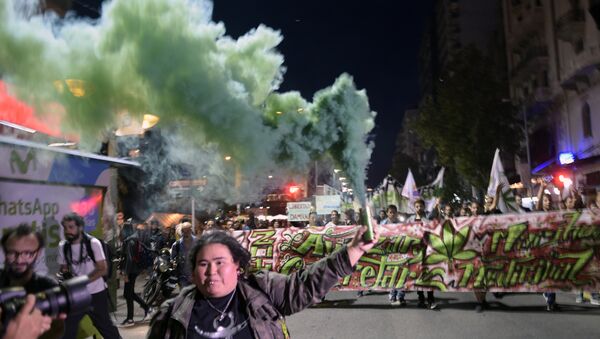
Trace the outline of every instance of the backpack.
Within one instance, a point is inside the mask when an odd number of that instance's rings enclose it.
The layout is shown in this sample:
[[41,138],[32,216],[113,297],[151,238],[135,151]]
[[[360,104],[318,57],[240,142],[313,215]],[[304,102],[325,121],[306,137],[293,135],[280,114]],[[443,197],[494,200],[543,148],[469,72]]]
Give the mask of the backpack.
[[152,265],[153,259],[150,250],[143,243],[139,238],[132,238],[127,241],[135,241],[132,248],[132,260],[135,265],[141,269],[144,269]]
[[[104,241],[100,239],[94,237],[84,232],[83,235],[82,241],[87,251],[88,255],[95,264],[96,262],[96,258],[91,246],[91,240],[94,238],[100,241],[107,265],[107,274],[101,277],[106,282],[111,278],[112,274],[114,253],[111,247]],[[71,266],[72,262],[72,255],[71,244],[67,241],[63,248],[63,254],[68,266]]]

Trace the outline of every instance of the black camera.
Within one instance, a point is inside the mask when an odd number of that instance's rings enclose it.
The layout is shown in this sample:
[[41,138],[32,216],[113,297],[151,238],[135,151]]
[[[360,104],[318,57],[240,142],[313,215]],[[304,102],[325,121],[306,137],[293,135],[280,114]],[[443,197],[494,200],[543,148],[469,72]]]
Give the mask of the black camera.
[[69,280],[75,277],[70,271],[63,271],[65,272],[60,272],[56,273],[56,277],[59,284],[63,284],[64,282]]
[[[81,314],[85,312],[89,309],[91,302],[91,296],[87,289],[88,280],[87,276],[79,276],[66,281],[60,285],[36,294],[36,300],[35,307],[39,309],[42,314],[55,317],[62,312],[68,315],[75,314]],[[11,288],[0,289],[0,308],[2,311],[2,316],[1,320],[5,329],[8,324],[18,313],[21,308],[25,303],[26,291],[21,287],[13,287]]]

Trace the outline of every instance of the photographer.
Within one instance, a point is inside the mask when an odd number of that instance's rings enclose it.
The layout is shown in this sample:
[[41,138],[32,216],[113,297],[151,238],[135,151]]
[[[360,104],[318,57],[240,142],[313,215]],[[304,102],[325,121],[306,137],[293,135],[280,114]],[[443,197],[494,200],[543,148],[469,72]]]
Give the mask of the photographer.
[[[0,322],[0,331],[1,339],[33,339],[46,337],[46,335],[39,337],[51,328],[51,323],[52,319],[48,316],[44,316],[39,309],[35,308],[35,296],[31,295],[28,295],[25,303],[16,317],[9,322],[5,332]],[[0,307],[0,317],[2,315]]]
[[105,282],[102,278],[107,272],[108,268],[105,255],[100,241],[84,232],[84,221],[82,217],[74,212],[64,216],[61,222],[65,239],[59,243],[58,260],[63,277],[76,276],[87,276],[89,280],[86,288],[91,295],[91,308],[85,313],[67,318],[64,338],[70,339],[76,337],[80,321],[86,313],[96,328],[104,338],[121,338],[117,329],[110,319],[108,305],[109,297]]
[[[5,269],[0,270],[0,289],[10,287],[23,287],[26,292],[30,294],[35,294],[44,291],[53,287],[58,286],[57,282],[50,278],[45,276],[36,274],[34,268],[40,252],[44,246],[44,240],[39,232],[34,232],[32,228],[26,223],[22,223],[15,228],[8,230],[3,236],[0,242],[5,255]],[[51,330],[46,333],[42,338],[61,338],[64,328],[64,314],[61,319],[55,320],[52,324]],[[21,316],[22,323],[26,317],[28,316]],[[50,326],[44,329],[48,330]]]

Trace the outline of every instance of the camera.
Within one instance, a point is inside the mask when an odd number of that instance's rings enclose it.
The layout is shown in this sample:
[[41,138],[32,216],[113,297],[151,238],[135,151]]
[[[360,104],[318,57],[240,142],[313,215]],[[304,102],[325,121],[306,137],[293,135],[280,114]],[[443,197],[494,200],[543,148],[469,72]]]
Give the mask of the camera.
[[[61,313],[69,314],[80,314],[85,312],[89,309],[91,302],[91,296],[87,289],[88,280],[87,276],[79,276],[66,281],[60,285],[36,294],[36,300],[35,307],[39,309],[42,314],[54,317]],[[5,328],[12,319],[17,315],[21,308],[25,303],[26,291],[21,287],[13,287],[11,288],[0,289],[0,308],[2,311],[2,316],[1,321]]]
[[66,271],[64,272],[60,272],[56,273],[56,278],[59,284],[63,284],[63,282],[67,281],[75,277],[70,271]]

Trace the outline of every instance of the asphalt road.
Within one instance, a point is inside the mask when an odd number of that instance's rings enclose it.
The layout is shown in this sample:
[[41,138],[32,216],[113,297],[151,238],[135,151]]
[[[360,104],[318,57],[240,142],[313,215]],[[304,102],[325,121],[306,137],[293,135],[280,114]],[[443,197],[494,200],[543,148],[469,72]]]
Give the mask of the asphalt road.
[[333,292],[328,295],[327,302],[288,318],[288,325],[293,339],[338,338],[348,339],[373,337],[378,338],[484,338],[600,338],[600,307],[587,304],[575,304],[573,294],[558,294],[558,301],[562,306],[561,311],[553,313],[546,312],[544,299],[539,294],[520,294],[508,295],[499,300],[488,294],[490,308],[481,313],[474,312],[475,298],[471,293],[436,293],[441,307],[437,310],[421,309],[417,307],[416,293],[407,294],[408,306],[403,308],[389,306],[386,294],[374,294],[356,299],[355,294],[350,292]]
[[[490,308],[481,313],[474,312],[475,298],[471,293],[436,293],[440,310],[421,309],[417,307],[415,292],[407,294],[408,305],[404,308],[389,305],[386,293],[373,293],[357,299],[355,292],[331,292],[327,297],[325,302],[287,318],[287,323],[292,339],[316,339],[339,338],[345,339],[364,338],[432,338],[440,339],[463,338],[544,338],[595,339],[600,337],[600,307],[588,304],[575,304],[575,295],[566,293],[557,295],[557,300],[561,307],[561,311],[550,313],[545,311],[543,297],[538,294],[512,294],[498,300],[489,293]],[[148,327],[147,322],[139,322],[133,327],[119,329],[124,339],[145,338]],[[119,322],[125,317],[125,305],[121,289],[118,293],[116,318]],[[142,316],[141,308],[135,305],[135,320],[140,320]],[[137,283],[136,291],[140,292],[145,278],[141,277]]]

